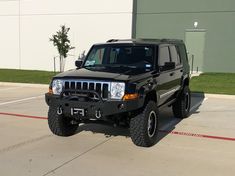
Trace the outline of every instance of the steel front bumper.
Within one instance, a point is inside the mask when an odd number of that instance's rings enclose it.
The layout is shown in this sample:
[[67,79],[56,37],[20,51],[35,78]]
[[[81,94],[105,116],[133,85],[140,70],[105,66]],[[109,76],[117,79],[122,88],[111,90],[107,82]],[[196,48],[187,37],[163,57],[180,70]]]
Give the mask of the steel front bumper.
[[[142,99],[133,100],[129,101],[106,101],[100,102],[102,101],[96,102],[88,101],[70,100],[65,98],[61,98],[61,97],[56,95],[52,95],[47,93],[45,96],[46,103],[51,107],[57,108],[59,112],[60,113],[66,116],[78,116],[79,118],[94,119],[101,119],[105,117],[105,116],[114,115],[122,113],[129,112],[136,110],[142,107],[143,103]],[[84,115],[85,113],[84,117],[82,114],[83,114],[80,110],[84,110]]]

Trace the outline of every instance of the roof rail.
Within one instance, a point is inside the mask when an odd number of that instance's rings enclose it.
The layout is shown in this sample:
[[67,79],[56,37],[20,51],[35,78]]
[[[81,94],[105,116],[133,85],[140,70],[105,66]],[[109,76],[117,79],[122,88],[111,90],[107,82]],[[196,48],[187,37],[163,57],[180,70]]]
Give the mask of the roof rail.
[[136,41],[136,39],[111,39],[106,42],[109,43],[107,42],[112,42],[125,41]]
[[117,39],[109,39],[107,42],[107,43],[112,42],[116,42],[120,40]]
[[138,38],[136,39],[110,39],[106,42],[109,43],[116,42],[120,41],[120,42],[125,41],[138,42],[142,42],[140,41],[145,42],[165,42],[174,43],[183,42],[183,40],[179,39],[165,39],[167,38],[159,39],[143,38]]
[[178,39],[164,39],[164,38],[159,41],[164,42],[180,42],[178,41],[182,42],[184,40]]

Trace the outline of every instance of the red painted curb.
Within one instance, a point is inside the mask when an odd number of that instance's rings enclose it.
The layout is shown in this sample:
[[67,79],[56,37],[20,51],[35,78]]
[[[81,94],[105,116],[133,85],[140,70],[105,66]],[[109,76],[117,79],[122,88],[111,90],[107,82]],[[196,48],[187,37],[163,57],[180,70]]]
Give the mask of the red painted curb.
[[168,133],[178,135],[188,136],[202,138],[216,139],[220,140],[235,141],[235,138],[223,137],[219,136],[215,136],[200,134],[196,134],[192,133],[184,132],[171,131],[159,130],[159,132],[166,133]]
[[[191,133],[187,132],[170,131],[164,130],[159,130],[159,132],[163,133],[167,133],[177,135],[188,136],[193,137],[204,138],[213,139],[229,141],[235,141],[235,138],[223,137],[219,136],[215,136],[200,134]],[[47,117],[33,116],[20,114],[10,113],[0,112],[0,115],[4,115],[11,116],[21,117],[35,119],[47,120]]]

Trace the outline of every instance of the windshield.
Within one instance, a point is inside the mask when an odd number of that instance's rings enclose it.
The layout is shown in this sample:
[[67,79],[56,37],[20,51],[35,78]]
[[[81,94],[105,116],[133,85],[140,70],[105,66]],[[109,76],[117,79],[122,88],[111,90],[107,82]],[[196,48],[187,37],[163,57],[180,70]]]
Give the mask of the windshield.
[[144,72],[150,71],[153,69],[154,61],[153,47],[151,46],[94,46],[90,52],[89,53],[83,67],[88,68],[102,67],[107,68],[107,67],[116,68],[122,68],[124,67],[130,69],[140,69],[146,71]]

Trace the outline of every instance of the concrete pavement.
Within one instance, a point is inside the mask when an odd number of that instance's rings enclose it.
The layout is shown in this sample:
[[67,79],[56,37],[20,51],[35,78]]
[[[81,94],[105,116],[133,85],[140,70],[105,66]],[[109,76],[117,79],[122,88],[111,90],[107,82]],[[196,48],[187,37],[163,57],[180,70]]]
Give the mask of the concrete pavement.
[[216,176],[224,175],[233,176],[235,171],[234,165],[235,163],[235,99],[226,97],[200,96],[196,96],[192,98],[192,113],[190,117],[181,121],[174,118],[170,109],[166,108],[161,112],[159,140],[157,144],[150,148],[145,148],[137,147],[131,142],[128,129],[116,128],[108,126],[94,124],[84,125],[80,127],[77,134],[71,137],[58,137],[52,134],[48,128],[46,117],[48,108],[44,101],[43,93],[47,92],[47,87],[37,87],[13,85],[0,85],[0,175],[15,176],[25,176],[29,175],[38,176],[48,175],[65,176],[71,176],[75,175],[86,176],[116,176],[125,175],[132,176],[140,175],[138,176],[169,175],[167,176],[210,175]]

